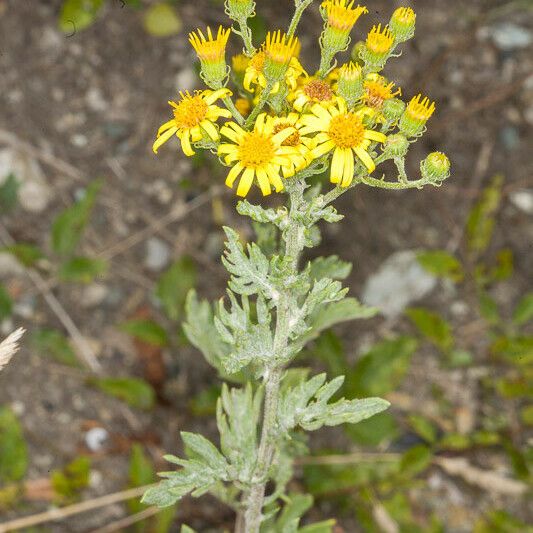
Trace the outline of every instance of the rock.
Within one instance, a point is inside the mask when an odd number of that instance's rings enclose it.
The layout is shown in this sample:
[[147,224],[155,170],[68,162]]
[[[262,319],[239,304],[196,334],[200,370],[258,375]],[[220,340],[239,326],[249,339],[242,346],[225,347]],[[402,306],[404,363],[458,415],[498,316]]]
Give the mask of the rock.
[[146,241],[146,255],[144,263],[147,269],[155,272],[160,271],[168,264],[170,257],[170,253],[169,246],[162,240],[156,237],[152,237]]
[[376,273],[367,279],[363,290],[362,300],[365,304],[377,307],[388,318],[393,318],[400,315],[409,304],[422,298],[431,292],[437,283],[437,279],[422,268],[418,262],[416,251],[406,250],[394,253],[385,260]]
[[90,451],[95,452],[99,451],[103,448],[105,443],[108,439],[109,435],[106,429],[99,427],[94,427],[87,431],[85,435],[85,442],[87,447]]
[[512,204],[520,210],[530,215],[533,215],[533,189],[523,189],[511,192],[509,196]]
[[494,43],[501,51],[508,52],[519,49],[527,48],[529,46],[533,43],[533,36],[530,30],[516,24],[509,22],[505,22],[493,26],[490,30],[490,35]]
[[9,174],[13,174],[19,182],[20,186],[18,192],[19,203],[24,210],[34,213],[40,213],[45,210],[48,205],[51,198],[51,191],[41,167],[35,159],[31,158],[24,153],[9,148],[0,150],[0,185],[6,179]]
[[81,302],[82,306],[86,308],[96,307],[103,302],[106,298],[108,294],[108,288],[106,285],[98,283],[92,283],[92,284],[84,288],[82,295]]
[[0,252],[0,279],[7,278],[11,276],[16,276],[20,275],[24,273],[24,268],[17,260],[13,255],[7,252]]
[[183,91],[188,90],[193,90],[197,86],[198,82],[198,77],[195,71],[191,68],[186,68],[177,73],[175,81],[175,86],[181,88],[179,89]]

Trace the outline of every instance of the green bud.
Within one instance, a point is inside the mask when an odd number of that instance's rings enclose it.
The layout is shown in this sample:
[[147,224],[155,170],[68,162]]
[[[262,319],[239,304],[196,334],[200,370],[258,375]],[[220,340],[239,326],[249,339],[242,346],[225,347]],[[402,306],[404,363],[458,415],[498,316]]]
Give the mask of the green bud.
[[414,36],[415,29],[416,15],[412,9],[408,7],[400,7],[394,11],[389,23],[389,26],[394,36],[397,43],[405,42]]
[[387,121],[393,123],[400,119],[406,108],[406,104],[401,100],[397,98],[389,98],[383,103],[382,112]]
[[361,66],[355,64],[351,62],[346,64],[345,64],[340,68],[337,93],[345,100],[349,109],[353,107],[357,101],[361,99],[364,91],[362,70]]
[[401,134],[394,134],[388,136],[383,148],[384,153],[394,158],[398,157],[403,158],[407,153],[409,146],[409,142],[405,136]]
[[362,54],[363,54],[365,49],[366,49],[366,46],[364,41],[358,41],[353,47],[351,53],[351,58],[353,62],[357,65],[363,65]]
[[372,72],[376,72],[382,70],[387,60],[393,52],[395,43],[394,36],[387,25],[382,28],[380,24],[373,27],[369,33],[368,33],[364,48],[360,51],[361,57],[365,63],[365,64]]
[[438,183],[448,178],[450,174],[450,170],[451,164],[449,159],[443,152],[432,152],[422,161],[420,166],[422,177],[431,182]]
[[255,4],[254,0],[225,0],[225,10],[227,15],[232,19],[237,21],[249,18],[255,16]]

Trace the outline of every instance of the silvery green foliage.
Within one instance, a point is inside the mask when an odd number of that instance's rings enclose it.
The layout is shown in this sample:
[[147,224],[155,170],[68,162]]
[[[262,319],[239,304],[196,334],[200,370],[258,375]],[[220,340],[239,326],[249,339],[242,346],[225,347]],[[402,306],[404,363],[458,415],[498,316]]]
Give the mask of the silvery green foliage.
[[385,400],[378,398],[369,398],[358,400],[347,400],[343,398],[333,403],[328,403],[332,396],[337,392],[344,382],[344,376],[339,376],[326,384],[326,374],[320,374],[288,390],[282,395],[278,407],[278,422],[283,432],[287,434],[291,430],[299,426],[308,431],[316,430],[323,426],[333,426],[345,423],[356,423],[366,419],[386,409],[390,404]]

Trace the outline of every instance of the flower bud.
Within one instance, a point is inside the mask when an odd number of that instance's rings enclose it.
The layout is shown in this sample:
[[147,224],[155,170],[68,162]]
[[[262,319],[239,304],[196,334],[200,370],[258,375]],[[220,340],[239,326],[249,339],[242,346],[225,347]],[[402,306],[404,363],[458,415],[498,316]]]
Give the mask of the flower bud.
[[405,111],[400,119],[399,126],[400,131],[408,137],[419,136],[424,130],[426,123],[433,114],[435,110],[435,103],[430,101],[427,97],[422,98],[421,93],[411,99],[407,106]]
[[243,86],[244,78],[246,70],[250,62],[250,58],[249,58],[243,54],[239,54],[232,57],[231,62],[232,67],[231,71],[234,82],[239,86]]
[[365,42],[363,41],[358,41],[353,47],[351,53],[351,58],[354,63],[362,66],[363,65],[363,61],[362,59],[364,51],[366,47]]
[[396,158],[398,157],[403,158],[407,153],[409,146],[409,142],[405,136],[401,134],[394,134],[388,136],[383,148],[384,153],[392,158]]
[[360,100],[363,94],[363,78],[361,66],[355,64],[351,62],[343,65],[339,70],[339,76],[338,81],[337,94],[345,100],[349,109],[353,107],[358,100]]
[[383,103],[382,112],[386,120],[393,123],[400,119],[406,108],[406,104],[401,100],[397,98],[392,98],[387,100]]
[[371,31],[368,34],[365,44],[365,48],[361,50],[361,56],[364,61],[366,66],[372,71],[377,71],[382,70],[387,60],[393,51],[394,45],[395,44],[394,37],[388,26],[383,27],[382,29],[381,24],[373,27]]
[[291,36],[289,37],[279,30],[276,32],[269,32],[266,37],[265,45],[264,49],[265,53],[264,74],[267,80],[273,84],[282,79],[287,71],[291,59],[296,56],[299,51],[300,46],[298,38]]
[[389,26],[394,36],[397,43],[405,42],[413,37],[415,30],[416,14],[410,7],[400,7],[394,11],[389,23]]
[[215,37],[209,26],[207,29],[207,38],[199,29],[195,32],[189,33],[189,41],[195,50],[201,63],[201,77],[210,88],[217,89],[223,86],[228,75],[228,69],[225,59],[225,52],[226,46],[230,33],[230,29],[225,30],[220,26]]
[[249,18],[255,16],[255,2],[252,0],[226,0],[225,5],[226,10],[226,14],[232,19],[237,21]]
[[449,159],[443,152],[432,152],[422,161],[420,166],[422,177],[427,180],[434,183],[438,183],[448,178],[450,174],[450,170],[451,164]]

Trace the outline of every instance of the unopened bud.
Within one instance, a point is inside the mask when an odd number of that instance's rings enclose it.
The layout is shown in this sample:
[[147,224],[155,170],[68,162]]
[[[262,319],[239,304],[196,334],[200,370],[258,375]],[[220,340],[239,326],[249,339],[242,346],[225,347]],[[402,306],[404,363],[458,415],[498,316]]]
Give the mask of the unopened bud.
[[438,183],[448,178],[450,174],[450,170],[451,164],[449,159],[443,152],[432,152],[421,163],[420,169],[423,178],[435,183]]
[[363,92],[363,76],[361,67],[351,62],[346,64],[345,64],[339,69],[339,73],[337,93],[345,100],[349,109],[353,107],[356,102],[361,99]]
[[401,134],[394,134],[388,136],[383,148],[384,153],[385,153],[393,158],[401,157],[400,158],[404,157],[407,153],[409,146],[409,142],[405,136]]
[[388,26],[383,27],[382,29],[381,24],[373,27],[367,36],[365,47],[361,52],[362,59],[371,71],[378,71],[382,69],[393,50],[395,42],[394,37]]
[[406,104],[401,100],[397,98],[391,98],[383,102],[382,112],[386,120],[393,123],[400,119],[406,108]]
[[400,119],[399,126],[400,131],[408,137],[419,136],[424,130],[426,123],[433,114],[435,110],[435,103],[430,101],[427,97],[422,98],[421,93],[415,97],[411,99],[407,106],[405,111]]
[[232,19],[236,21],[249,18],[255,16],[255,2],[252,0],[226,0],[225,5],[227,15]]
[[416,14],[410,7],[400,7],[394,11],[389,23],[389,26],[394,36],[397,43],[405,42],[414,36],[416,19]]

